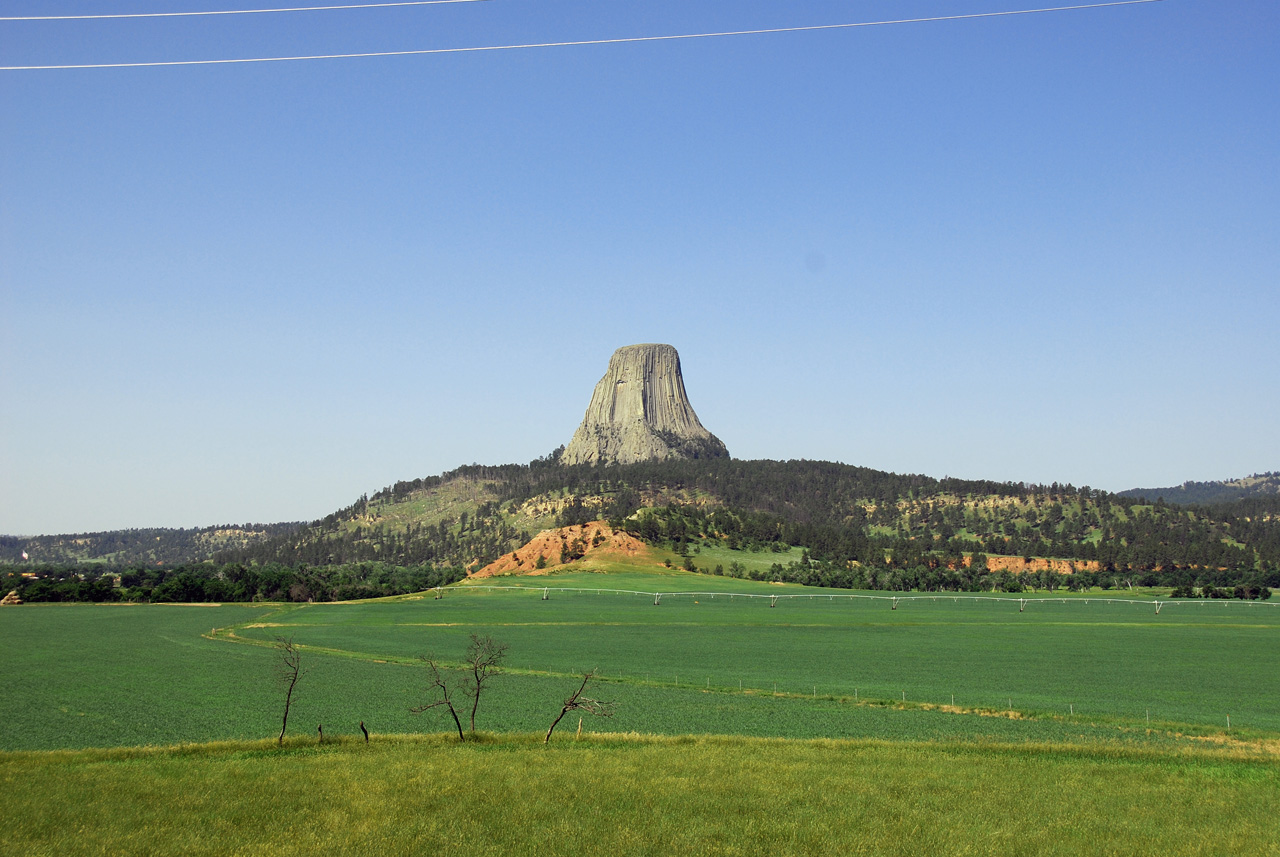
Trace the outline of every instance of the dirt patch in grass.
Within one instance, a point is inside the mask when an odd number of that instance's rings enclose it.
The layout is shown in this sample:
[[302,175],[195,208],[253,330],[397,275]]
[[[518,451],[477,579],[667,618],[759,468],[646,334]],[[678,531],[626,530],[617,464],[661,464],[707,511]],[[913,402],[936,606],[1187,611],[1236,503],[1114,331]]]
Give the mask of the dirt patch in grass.
[[1191,740],[1237,750],[1253,752],[1271,756],[1280,756],[1280,740],[1263,738],[1247,739],[1220,734],[1210,735],[1184,735],[1177,733],[1179,737],[1185,737]]

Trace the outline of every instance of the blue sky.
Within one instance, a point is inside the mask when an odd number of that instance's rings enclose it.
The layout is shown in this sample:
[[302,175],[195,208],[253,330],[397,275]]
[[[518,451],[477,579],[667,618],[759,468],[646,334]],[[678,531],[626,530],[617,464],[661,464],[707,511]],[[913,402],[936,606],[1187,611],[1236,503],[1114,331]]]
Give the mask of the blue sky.
[[[1160,3],[1012,17],[684,41],[250,65],[0,72],[0,533],[25,534],[316,518],[386,484],[467,464],[527,461],[569,440],[615,347],[665,341],[679,348],[694,409],[737,458],[828,459],[900,472],[1088,485],[1115,490],[1280,470],[1280,6],[1270,1]],[[68,64],[404,50],[795,26],[1029,8],[1006,0],[631,3],[496,0],[429,7],[128,21],[0,22],[0,65]],[[4,15],[254,7],[220,0],[11,0]]]

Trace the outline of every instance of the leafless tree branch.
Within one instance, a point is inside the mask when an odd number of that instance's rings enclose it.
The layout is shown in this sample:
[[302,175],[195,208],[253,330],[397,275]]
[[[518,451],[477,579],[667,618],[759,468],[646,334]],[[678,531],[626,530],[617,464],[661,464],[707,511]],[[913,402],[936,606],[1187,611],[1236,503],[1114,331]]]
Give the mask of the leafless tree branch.
[[500,671],[500,665],[508,648],[507,644],[495,642],[490,636],[481,637],[472,633],[467,652],[467,663],[470,674],[464,680],[463,690],[473,701],[470,717],[470,732],[475,733],[475,719],[481,694],[488,680]]
[[549,743],[554,730],[565,715],[571,711],[580,711],[597,716],[605,717],[612,716],[616,709],[616,702],[598,700],[585,697],[582,694],[590,680],[595,677],[595,670],[584,673],[582,682],[578,689],[565,701],[561,711],[553,721],[544,739],[544,744]]
[[276,647],[280,655],[280,659],[277,665],[277,679],[285,688],[285,694],[282,727],[278,740],[278,746],[282,746],[286,732],[292,697],[298,681],[309,671],[301,669],[301,651],[291,638],[276,637]]
[[421,713],[437,707],[446,707],[455,722],[459,736],[460,741],[465,741],[465,737],[461,723],[450,696],[451,690],[440,670],[438,665],[432,656],[418,656],[427,666],[431,675],[431,681],[429,690],[433,690],[439,697],[433,701],[417,707],[410,708],[411,713]]

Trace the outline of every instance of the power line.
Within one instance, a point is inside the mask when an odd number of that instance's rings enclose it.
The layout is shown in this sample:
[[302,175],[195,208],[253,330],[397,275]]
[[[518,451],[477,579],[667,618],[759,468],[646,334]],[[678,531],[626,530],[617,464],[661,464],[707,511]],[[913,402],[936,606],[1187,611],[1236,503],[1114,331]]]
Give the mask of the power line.
[[197,11],[105,14],[65,15],[55,16],[8,16],[0,17],[0,21],[54,21],[186,17],[323,11],[434,5],[462,3],[488,2],[488,0],[403,0],[403,2],[388,2],[357,4],[275,8]]
[[408,56],[466,53],[544,48],[636,43],[833,30],[902,24],[937,22],[1001,17],[1157,3],[1165,0],[1113,0],[1100,3],[890,20],[729,31],[532,43],[315,55],[221,59],[23,66],[0,66],[0,71],[57,70],[213,65]]

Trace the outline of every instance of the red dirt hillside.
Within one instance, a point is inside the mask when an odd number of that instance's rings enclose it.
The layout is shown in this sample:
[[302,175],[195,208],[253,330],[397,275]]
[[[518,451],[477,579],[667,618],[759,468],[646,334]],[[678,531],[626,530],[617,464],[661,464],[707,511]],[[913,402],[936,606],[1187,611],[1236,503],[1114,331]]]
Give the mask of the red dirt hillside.
[[[1069,560],[1038,558],[1031,558],[1029,564],[1022,556],[1009,556],[987,555],[987,566],[990,571],[1008,570],[1014,573],[1033,572],[1049,569],[1060,574],[1072,574],[1075,570],[1088,571],[1098,571],[1100,567],[1096,560]],[[965,566],[969,565],[971,558],[965,557]]]
[[[613,557],[633,557],[650,549],[642,541],[624,532],[615,531],[606,521],[596,521],[581,525],[545,530],[514,552],[503,556],[469,576],[476,578],[489,577],[501,574],[544,574],[587,557],[602,559]],[[545,567],[538,570],[537,565],[540,557],[545,560]]]

